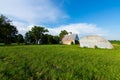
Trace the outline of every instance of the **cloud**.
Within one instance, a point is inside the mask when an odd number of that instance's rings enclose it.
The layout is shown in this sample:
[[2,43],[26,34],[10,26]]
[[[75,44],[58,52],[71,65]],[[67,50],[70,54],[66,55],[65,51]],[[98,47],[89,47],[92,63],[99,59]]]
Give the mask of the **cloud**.
[[[20,33],[24,35],[27,31],[31,29],[31,26],[32,28],[35,23],[35,25],[37,24],[41,25],[41,24],[45,25],[53,23],[51,24],[53,24],[60,21],[61,20],[63,20],[69,17],[67,14],[56,5],[55,4],[52,0],[0,0],[0,13],[4,14],[6,16],[12,20],[13,20],[13,23],[17,28],[19,32]],[[75,24],[62,25],[57,27],[51,28],[46,27],[49,31],[49,33],[53,35],[57,35],[59,34],[61,30],[68,30],[66,31],[71,32],[79,34],[80,36],[83,35],[93,35],[91,34],[98,35],[104,35],[106,34],[103,29],[99,28],[95,25],[94,24],[80,23],[73,23]],[[63,1],[62,5],[64,2],[64,0]]]
[[91,35],[95,35],[104,36],[108,33],[105,32],[108,32],[104,30],[100,28],[99,28],[95,25],[94,24],[82,23],[77,23],[73,24],[64,25],[54,28],[48,28],[50,34],[54,35],[58,35],[61,31],[62,30],[66,30],[66,31],[74,33],[79,35],[80,36]]
[[13,25],[17,25],[16,28],[17,28],[19,33],[23,35],[25,35],[25,33],[29,31],[29,29],[30,31],[33,26],[34,25],[26,25],[25,23],[21,22],[14,21],[13,24]]
[[23,21],[27,23],[27,24],[32,23],[32,24],[41,23],[55,22],[59,20],[60,19],[66,18],[68,16],[63,12],[65,11],[63,11],[56,6],[52,1],[53,0],[34,0],[36,1],[32,0],[0,0],[0,11],[1,13],[6,15],[12,19],[13,21],[22,22],[20,21],[24,22]]
[[[52,0],[34,0],[36,1],[32,0],[0,0],[0,13],[3,14],[9,18],[17,28],[19,32],[20,33],[24,35],[29,29],[30,27],[35,24],[35,25],[37,24],[41,25],[42,24],[52,24],[56,23],[62,19],[64,19],[68,17],[68,15],[63,12],[65,11],[62,11],[59,7],[58,8]],[[29,26],[30,24],[31,26]]]
[[[108,37],[107,33],[108,35],[108,31],[104,30],[103,29],[98,27],[94,24],[82,23],[75,23],[73,24],[63,25],[56,27],[52,28],[46,27],[45,28],[49,30],[48,34],[55,35],[60,35],[58,34],[62,31],[60,30],[65,30],[69,32],[71,32],[75,34],[78,34],[80,38],[81,37],[87,35],[97,35],[101,36]],[[34,24],[24,27],[25,26],[24,23],[14,22],[15,23],[18,25],[18,24],[20,25],[16,28],[20,31],[18,32],[24,35],[27,31],[31,30],[31,29],[34,25]],[[37,25],[40,26],[45,26],[43,25]]]

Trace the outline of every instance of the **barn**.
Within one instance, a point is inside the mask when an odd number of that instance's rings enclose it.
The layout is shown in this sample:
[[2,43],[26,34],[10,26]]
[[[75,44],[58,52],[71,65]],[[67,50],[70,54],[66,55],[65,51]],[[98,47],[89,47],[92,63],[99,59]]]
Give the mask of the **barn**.
[[91,36],[86,36],[82,38],[79,40],[80,44],[80,47],[95,48],[98,47],[96,48],[101,48],[112,49],[113,47],[111,43],[107,40],[99,36],[93,35]]
[[64,36],[62,39],[62,43],[65,44],[69,45],[74,44],[78,44],[79,42],[79,38],[77,34],[73,34],[70,32],[69,34]]

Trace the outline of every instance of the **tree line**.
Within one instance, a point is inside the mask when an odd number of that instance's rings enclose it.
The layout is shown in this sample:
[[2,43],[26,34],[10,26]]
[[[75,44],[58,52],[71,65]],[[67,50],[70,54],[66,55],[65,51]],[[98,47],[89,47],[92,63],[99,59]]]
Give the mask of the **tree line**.
[[32,27],[32,29],[26,32],[26,35],[25,33],[24,38],[22,34],[19,34],[17,29],[16,26],[12,25],[12,21],[7,18],[6,16],[2,15],[0,15],[0,43],[3,43],[7,45],[13,43],[22,44],[20,43],[31,44],[60,44],[61,42],[61,40],[64,36],[65,35],[69,33],[65,30],[62,30],[58,36],[54,36],[49,34],[46,33],[50,31],[49,30],[45,28],[40,26],[36,26]]

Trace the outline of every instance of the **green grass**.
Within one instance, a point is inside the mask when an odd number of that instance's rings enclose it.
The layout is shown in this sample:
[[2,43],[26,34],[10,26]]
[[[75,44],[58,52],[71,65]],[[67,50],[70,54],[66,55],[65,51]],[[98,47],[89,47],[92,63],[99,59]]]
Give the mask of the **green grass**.
[[111,50],[103,49],[96,49],[80,48],[79,45],[74,45],[70,46],[64,45],[26,45],[28,46],[22,45],[24,46],[1,46],[0,49],[0,80],[120,80],[120,46],[115,46],[115,48]]

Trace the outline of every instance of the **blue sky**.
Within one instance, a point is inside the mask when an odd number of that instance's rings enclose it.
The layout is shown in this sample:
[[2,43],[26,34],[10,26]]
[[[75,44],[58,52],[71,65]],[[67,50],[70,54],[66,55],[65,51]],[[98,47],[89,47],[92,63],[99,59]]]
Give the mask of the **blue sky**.
[[49,29],[50,32],[49,33],[54,35],[58,35],[60,31],[64,29],[70,32],[76,33],[79,34],[80,37],[87,35],[99,35],[104,37],[107,39],[120,40],[120,35],[119,37],[120,31],[120,0],[11,0],[13,1],[7,0],[0,0],[0,13],[5,15],[6,16],[10,19],[13,20],[13,24],[16,25],[19,31],[19,33],[24,34],[25,34],[26,31],[30,30],[33,25],[38,25],[43,26]]

